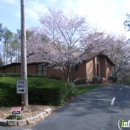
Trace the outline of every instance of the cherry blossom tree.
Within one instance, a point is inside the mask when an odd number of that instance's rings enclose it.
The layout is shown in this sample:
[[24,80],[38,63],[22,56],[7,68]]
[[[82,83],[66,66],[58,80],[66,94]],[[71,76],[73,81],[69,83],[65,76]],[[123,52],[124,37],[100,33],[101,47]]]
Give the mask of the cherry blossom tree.
[[80,17],[76,15],[70,14],[66,14],[60,10],[55,8],[51,9],[49,9],[48,12],[43,15],[40,20],[42,27],[40,28],[35,27],[28,30],[27,44],[28,46],[28,60],[40,61],[41,62],[45,63],[49,63],[49,65],[55,66],[55,69],[60,69],[62,72],[66,80],[69,81],[70,79],[70,75],[72,67],[83,62],[89,56],[93,53],[100,52],[104,52],[115,64],[116,65],[113,70],[113,75],[116,76],[120,76],[125,74],[123,73],[128,73],[127,69],[126,69],[129,64],[130,55],[130,46],[128,42],[124,36],[117,36],[108,34],[105,32],[100,31],[96,30],[92,30],[91,26],[89,25],[87,21],[84,17]]
[[108,45],[107,43],[105,47],[107,48],[104,48],[104,52],[115,64],[115,66],[113,68],[113,76],[117,76],[122,77],[128,74],[129,72],[130,74],[130,71],[128,71],[129,66],[128,68],[129,64],[130,66],[129,60],[130,62],[130,46],[128,41],[125,36],[121,35],[119,36],[109,35],[107,36],[108,40]]
[[47,62],[51,65],[54,65],[56,69],[60,69],[64,75],[65,78],[68,82],[70,79],[70,75],[72,67],[83,62],[89,53],[89,56],[92,52],[93,53],[98,50],[98,46],[103,36],[102,33],[96,32],[98,33],[92,33],[90,27],[90,26],[84,17],[79,17],[76,15],[70,14],[66,14],[60,10],[55,8],[51,9],[49,9],[47,13],[46,13],[41,17],[40,21],[42,25],[42,28],[33,28],[27,31],[30,33],[30,34],[27,41],[28,45],[28,58],[29,60],[33,59],[42,61],[43,62]]
[[130,31],[130,14],[126,14],[126,19],[123,24],[124,24],[126,30]]

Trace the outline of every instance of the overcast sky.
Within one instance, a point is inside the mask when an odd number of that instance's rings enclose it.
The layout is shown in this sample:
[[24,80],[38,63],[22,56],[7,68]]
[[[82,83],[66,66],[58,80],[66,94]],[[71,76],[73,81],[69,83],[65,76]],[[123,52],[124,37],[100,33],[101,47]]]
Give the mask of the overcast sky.
[[[87,16],[88,21],[97,26],[98,26],[98,28],[107,30],[109,32],[120,33],[124,33],[126,32],[124,29],[123,23],[126,18],[126,14],[129,13],[130,13],[130,0],[26,0],[26,27],[29,28],[33,26],[40,26],[39,19],[42,15],[43,13],[47,11],[47,8],[53,6],[51,5],[55,5],[65,11],[72,11],[78,15]],[[20,0],[0,0],[0,23],[3,23],[4,26],[8,27],[11,31],[16,32],[16,29],[20,29]]]

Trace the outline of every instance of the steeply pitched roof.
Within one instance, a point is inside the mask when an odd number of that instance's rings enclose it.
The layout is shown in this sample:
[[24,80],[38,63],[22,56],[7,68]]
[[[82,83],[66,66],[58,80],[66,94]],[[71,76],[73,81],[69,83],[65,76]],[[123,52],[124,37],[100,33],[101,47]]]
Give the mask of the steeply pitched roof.
[[97,56],[101,57],[105,57],[109,63],[113,66],[115,66],[114,62],[106,55],[105,54],[101,54]]
[[109,63],[113,66],[115,66],[115,65],[108,56],[104,54],[101,52],[95,52],[97,53],[88,54],[88,55],[83,57],[83,60],[87,62],[88,62],[93,59],[93,58],[97,56],[100,57],[105,57]]

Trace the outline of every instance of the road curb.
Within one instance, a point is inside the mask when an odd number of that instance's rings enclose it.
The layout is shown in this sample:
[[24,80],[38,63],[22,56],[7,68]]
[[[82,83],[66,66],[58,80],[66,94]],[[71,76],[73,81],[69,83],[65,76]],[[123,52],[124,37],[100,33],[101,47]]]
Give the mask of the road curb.
[[46,109],[42,112],[37,115],[30,118],[28,118],[21,120],[14,120],[4,119],[0,119],[0,126],[21,126],[33,124],[33,125],[37,123],[38,122],[42,121],[48,116],[52,113],[53,110],[54,112],[55,108],[48,108]]

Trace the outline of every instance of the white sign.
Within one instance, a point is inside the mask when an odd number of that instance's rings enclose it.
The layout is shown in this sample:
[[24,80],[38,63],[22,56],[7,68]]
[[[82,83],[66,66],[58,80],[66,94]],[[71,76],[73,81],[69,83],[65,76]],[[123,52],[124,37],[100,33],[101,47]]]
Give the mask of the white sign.
[[27,84],[26,80],[17,80],[17,94],[25,94],[27,89]]

